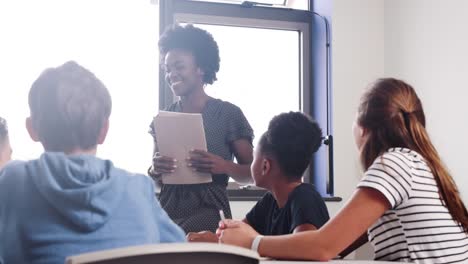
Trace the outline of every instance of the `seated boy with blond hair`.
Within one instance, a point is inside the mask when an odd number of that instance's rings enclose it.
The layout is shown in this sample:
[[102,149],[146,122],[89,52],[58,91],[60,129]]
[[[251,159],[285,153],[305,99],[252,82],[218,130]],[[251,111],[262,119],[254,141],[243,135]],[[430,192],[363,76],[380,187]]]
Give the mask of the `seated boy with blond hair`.
[[37,159],[24,162],[14,162],[7,165],[0,173],[0,263],[64,263],[67,256],[88,252],[134,245],[165,242],[180,242],[185,240],[183,231],[170,220],[157,201],[154,192],[152,180],[147,176],[131,173],[113,166],[112,161],[96,158],[97,145],[104,142],[109,126],[109,118],[111,111],[111,97],[106,87],[93,73],[74,62],[67,62],[61,66],[45,70],[33,84],[29,93],[30,116],[26,121],[27,129],[31,138],[43,145],[45,152]]

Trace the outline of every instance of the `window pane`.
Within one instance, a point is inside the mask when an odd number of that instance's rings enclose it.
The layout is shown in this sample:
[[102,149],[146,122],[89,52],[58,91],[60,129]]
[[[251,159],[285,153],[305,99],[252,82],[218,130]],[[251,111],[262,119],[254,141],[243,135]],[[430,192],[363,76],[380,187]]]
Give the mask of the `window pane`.
[[269,122],[272,117],[282,112],[300,110],[300,85],[299,32],[294,31],[225,26],[199,24],[198,26],[205,29],[211,33],[219,45],[221,60],[221,65],[217,81],[212,85],[207,86],[206,90],[209,95],[235,104],[241,108],[252,126],[255,134],[254,147],[260,137],[266,130]]
[[29,114],[27,96],[30,86],[44,68],[57,66],[69,60],[74,60],[95,73],[109,89],[113,102],[109,133],[105,143],[98,150],[98,156],[113,160],[117,166],[137,172],[145,172],[151,161],[152,139],[146,132],[151,118],[157,111],[158,63],[157,35],[158,29],[158,6],[152,4],[147,0],[72,0],[68,1],[56,0],[43,0],[39,1],[5,1],[0,9],[0,32],[2,32],[2,44],[0,48],[0,71],[3,75],[0,79],[0,115],[8,119],[13,150],[14,159],[27,159],[36,158],[42,151],[40,144],[35,144],[30,140],[24,127],[24,120]]

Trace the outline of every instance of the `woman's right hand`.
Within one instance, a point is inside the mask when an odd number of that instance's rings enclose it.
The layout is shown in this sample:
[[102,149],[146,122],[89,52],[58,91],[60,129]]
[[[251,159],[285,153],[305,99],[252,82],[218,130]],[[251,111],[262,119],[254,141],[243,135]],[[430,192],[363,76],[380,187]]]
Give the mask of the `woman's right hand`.
[[176,164],[177,160],[173,158],[165,156],[161,156],[158,152],[154,154],[153,159],[153,172],[156,174],[170,173],[174,172],[177,166]]

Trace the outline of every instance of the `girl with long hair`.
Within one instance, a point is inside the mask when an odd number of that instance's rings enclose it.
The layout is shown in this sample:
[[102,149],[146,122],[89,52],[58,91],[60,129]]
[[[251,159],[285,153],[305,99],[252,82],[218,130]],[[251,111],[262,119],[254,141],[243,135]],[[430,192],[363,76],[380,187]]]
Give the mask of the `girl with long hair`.
[[412,87],[401,80],[388,78],[377,80],[362,98],[354,128],[355,141],[359,150],[361,164],[365,172],[354,194],[341,211],[324,226],[318,230],[282,236],[261,237],[249,227],[239,222],[227,220],[221,222],[218,232],[221,242],[247,247],[255,246],[261,255],[275,258],[292,259],[328,260],[335,257],[365,233],[374,248],[376,260],[397,261],[419,263],[466,263],[468,259],[468,213],[453,179],[441,160],[429,137],[425,127],[425,117],[421,101]]

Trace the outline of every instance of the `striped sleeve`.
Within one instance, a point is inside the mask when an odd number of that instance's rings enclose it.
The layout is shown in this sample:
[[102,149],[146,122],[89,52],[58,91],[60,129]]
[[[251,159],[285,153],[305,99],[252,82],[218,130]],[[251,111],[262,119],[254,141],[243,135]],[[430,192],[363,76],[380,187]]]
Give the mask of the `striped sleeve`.
[[405,157],[403,153],[393,152],[387,152],[377,158],[367,171],[365,172],[364,176],[358,186],[359,187],[366,187],[375,189],[382,193],[387,199],[391,205],[392,210],[404,202],[408,200],[411,192],[412,183],[411,168],[411,162]]

